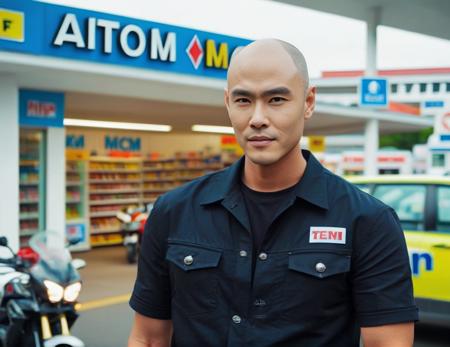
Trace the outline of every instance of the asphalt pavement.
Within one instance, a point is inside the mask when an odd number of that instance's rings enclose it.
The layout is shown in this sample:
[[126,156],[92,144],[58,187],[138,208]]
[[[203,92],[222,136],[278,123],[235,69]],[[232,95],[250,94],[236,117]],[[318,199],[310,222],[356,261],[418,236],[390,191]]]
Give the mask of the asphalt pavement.
[[[80,298],[81,305],[80,317],[72,329],[72,333],[83,340],[87,347],[126,347],[128,337],[132,324],[134,314],[128,305],[128,298],[133,286],[136,274],[136,265],[126,264],[125,249],[121,247],[105,247],[86,252],[73,254],[73,258],[81,258],[87,261],[87,267],[81,271],[83,282],[83,288]],[[450,347],[450,329],[419,324],[416,327],[416,335],[414,347]]]

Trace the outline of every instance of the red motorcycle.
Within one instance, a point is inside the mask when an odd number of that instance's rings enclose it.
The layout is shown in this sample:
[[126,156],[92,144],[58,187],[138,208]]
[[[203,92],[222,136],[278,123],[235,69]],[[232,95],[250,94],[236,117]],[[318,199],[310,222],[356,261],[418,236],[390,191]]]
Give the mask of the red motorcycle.
[[146,204],[148,205],[132,206],[128,207],[121,210],[116,214],[116,218],[122,223],[122,231],[124,235],[124,245],[126,248],[126,258],[129,264],[136,262],[145,225],[147,219],[154,204]]

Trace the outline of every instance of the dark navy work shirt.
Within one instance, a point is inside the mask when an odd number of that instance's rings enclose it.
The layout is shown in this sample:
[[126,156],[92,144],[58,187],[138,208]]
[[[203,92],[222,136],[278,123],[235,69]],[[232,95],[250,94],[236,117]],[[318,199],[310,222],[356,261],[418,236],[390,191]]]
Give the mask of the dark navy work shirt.
[[130,302],[131,307],[140,314],[157,319],[171,319],[174,326],[173,347],[269,347],[308,346],[355,347],[359,345],[360,327],[375,326],[417,320],[417,310],[414,304],[410,269],[404,236],[395,212],[389,207],[327,170],[308,151],[302,151],[308,166],[285,209],[269,228],[256,259],[254,277],[252,283],[252,260],[253,244],[250,225],[240,187],[244,158],[222,171],[205,176],[172,191],[159,198],[148,220],[143,238],[136,282]]

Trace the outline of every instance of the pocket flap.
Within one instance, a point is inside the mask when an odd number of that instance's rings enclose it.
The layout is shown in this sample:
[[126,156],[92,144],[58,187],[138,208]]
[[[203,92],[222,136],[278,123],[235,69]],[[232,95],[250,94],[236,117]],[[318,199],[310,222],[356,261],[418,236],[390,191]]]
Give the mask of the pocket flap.
[[221,251],[217,250],[206,249],[199,246],[191,245],[169,244],[166,256],[166,260],[171,262],[184,271],[188,271],[202,269],[217,267],[219,263],[222,253]]
[[310,275],[320,278],[324,278],[341,273],[349,272],[351,261],[351,255],[325,252],[315,252],[313,253],[301,253],[289,255],[289,263],[288,265],[289,269]]

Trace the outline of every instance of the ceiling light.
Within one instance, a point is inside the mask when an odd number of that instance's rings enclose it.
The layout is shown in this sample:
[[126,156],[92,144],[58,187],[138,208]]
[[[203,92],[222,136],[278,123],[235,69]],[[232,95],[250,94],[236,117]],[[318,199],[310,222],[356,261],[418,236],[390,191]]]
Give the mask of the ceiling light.
[[221,126],[201,125],[193,125],[191,129],[196,132],[202,132],[215,133],[230,134],[234,134],[234,129],[231,127],[225,126]]
[[65,118],[64,121],[64,125],[68,126],[89,127],[98,128],[121,129],[130,130],[151,131],[162,132],[170,132],[172,129],[172,127],[168,125],[153,124],[139,123],[115,122],[105,121],[100,121],[79,119]]

